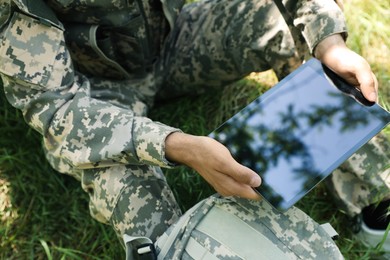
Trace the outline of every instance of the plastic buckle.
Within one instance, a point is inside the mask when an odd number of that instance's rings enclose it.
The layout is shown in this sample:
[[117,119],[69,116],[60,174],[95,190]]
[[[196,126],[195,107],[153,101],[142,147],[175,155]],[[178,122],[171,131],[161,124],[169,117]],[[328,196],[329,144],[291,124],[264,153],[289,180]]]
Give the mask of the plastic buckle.
[[157,258],[157,253],[155,247],[153,243],[150,238],[144,237],[135,237],[124,234],[123,237],[123,241],[125,246],[126,254],[126,260],[156,260]]
[[155,260],[157,259],[157,255],[155,247],[153,243],[144,243],[146,244],[142,244],[136,247],[136,251],[139,260]]

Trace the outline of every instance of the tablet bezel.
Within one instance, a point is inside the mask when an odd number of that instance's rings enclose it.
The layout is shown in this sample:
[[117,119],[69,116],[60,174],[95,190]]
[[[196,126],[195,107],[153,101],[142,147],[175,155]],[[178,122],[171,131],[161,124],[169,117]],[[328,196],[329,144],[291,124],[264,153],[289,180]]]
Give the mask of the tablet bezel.
[[[262,186],[261,187],[254,189],[263,196],[263,198],[269,202],[272,206],[280,211],[285,211],[292,206],[309,192],[328,176],[341,164],[346,160],[362,146],[372,138],[385,127],[390,123],[390,113],[385,110],[377,104],[366,106],[362,105],[359,101],[363,110],[372,115],[375,111],[375,116],[378,117],[378,113],[384,120],[364,136],[354,145],[338,159],[321,172],[320,174],[311,178],[311,187],[306,189],[302,188],[294,197],[287,201],[281,196],[283,199],[282,203],[275,205],[266,197],[261,194]],[[248,109],[253,109],[251,105],[255,102],[257,103],[265,102],[280,91],[285,85],[289,83],[291,79],[299,75],[304,70],[311,69],[311,73],[316,73],[316,75],[326,79],[330,86],[334,87],[334,83],[330,81],[325,73],[321,63],[316,58],[312,58],[276,85],[255,100],[213,131],[209,136],[220,141],[216,138],[214,133],[218,132],[234,118],[238,117]],[[267,185],[278,194],[280,194],[273,189],[270,185],[264,183],[261,185]]]

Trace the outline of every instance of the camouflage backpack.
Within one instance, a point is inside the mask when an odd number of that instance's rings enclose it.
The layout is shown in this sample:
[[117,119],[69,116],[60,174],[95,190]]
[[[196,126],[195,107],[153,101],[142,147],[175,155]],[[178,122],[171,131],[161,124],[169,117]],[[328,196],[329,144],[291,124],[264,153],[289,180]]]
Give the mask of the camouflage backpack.
[[147,238],[132,238],[125,235],[125,240],[129,259],[257,259],[343,259],[343,258],[332,238],[336,234],[329,225],[320,225],[300,210],[294,207],[285,213],[281,213],[275,210],[265,201],[261,202],[229,197],[225,198],[217,196],[213,196],[200,202],[184,214],[178,222],[169,229],[158,239],[154,245]]

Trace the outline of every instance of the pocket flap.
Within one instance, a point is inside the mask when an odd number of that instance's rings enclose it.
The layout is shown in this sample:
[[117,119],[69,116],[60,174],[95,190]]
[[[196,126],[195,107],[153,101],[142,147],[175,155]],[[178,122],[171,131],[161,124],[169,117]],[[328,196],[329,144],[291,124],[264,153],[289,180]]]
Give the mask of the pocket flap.
[[63,36],[62,31],[55,27],[42,24],[40,21],[20,13],[15,12],[5,33],[2,41],[0,45],[0,72],[12,77],[37,85],[45,86],[49,80],[53,69],[53,65],[60,46],[61,41]]

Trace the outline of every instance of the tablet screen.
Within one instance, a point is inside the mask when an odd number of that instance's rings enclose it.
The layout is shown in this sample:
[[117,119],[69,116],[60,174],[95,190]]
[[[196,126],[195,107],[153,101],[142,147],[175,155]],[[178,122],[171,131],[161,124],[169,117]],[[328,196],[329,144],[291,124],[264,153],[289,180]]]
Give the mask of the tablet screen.
[[369,107],[361,104],[339,90],[326,77],[319,61],[315,59],[311,59],[290,75],[264,94],[258,98],[214,131],[209,136],[219,141],[228,147],[233,156],[237,161],[258,173],[262,179],[262,185],[256,189],[261,195],[277,209],[285,211],[300,199],[317,184],[326,177],[365,143],[374,136],[390,122],[390,114],[377,104]]

